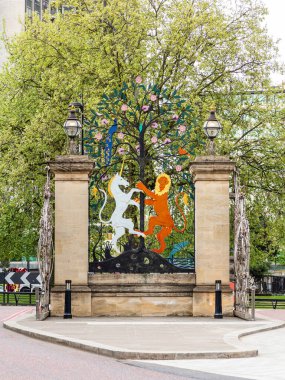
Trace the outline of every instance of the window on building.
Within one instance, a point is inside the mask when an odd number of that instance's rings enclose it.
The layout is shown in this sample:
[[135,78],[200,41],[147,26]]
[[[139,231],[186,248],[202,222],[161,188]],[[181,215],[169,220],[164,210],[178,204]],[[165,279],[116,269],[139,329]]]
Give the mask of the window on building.
[[50,0],[26,0],[25,3],[25,10],[28,17],[31,18],[34,11],[41,19],[44,11],[48,9]]
[[49,4],[49,0],[43,0],[42,3],[42,9],[44,12],[47,8],[48,9]]
[[42,15],[42,11],[41,13],[42,9],[41,9],[42,7],[41,0],[34,0],[34,12],[38,14],[40,18]]
[[53,15],[57,14],[58,13],[64,14],[65,13],[70,12],[74,12],[76,11],[76,7],[63,5],[59,7],[53,7],[53,5],[50,9],[50,13]]
[[32,0],[26,0],[25,7],[26,9],[25,10],[28,17],[30,18],[32,17],[33,7]]

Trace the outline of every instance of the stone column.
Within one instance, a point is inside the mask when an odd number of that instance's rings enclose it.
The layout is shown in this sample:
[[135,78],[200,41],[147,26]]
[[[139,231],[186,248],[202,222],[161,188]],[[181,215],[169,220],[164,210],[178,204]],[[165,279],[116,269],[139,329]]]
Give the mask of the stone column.
[[202,156],[196,158],[190,167],[195,185],[195,251],[196,285],[193,291],[193,316],[213,316],[215,309],[215,280],[222,280],[222,303],[224,315],[233,315],[233,297],[231,289],[229,287],[229,236],[230,232],[229,217],[229,178],[235,166],[234,162],[230,161],[228,157],[222,156]]
[[72,314],[75,316],[91,316],[91,291],[88,285],[88,257],[89,189],[89,177],[94,166],[94,162],[86,156],[81,156],[58,156],[55,161],[50,162],[50,167],[55,176],[55,255],[54,286],[51,291],[51,316],[63,316],[64,310],[64,302],[65,280],[72,280]]

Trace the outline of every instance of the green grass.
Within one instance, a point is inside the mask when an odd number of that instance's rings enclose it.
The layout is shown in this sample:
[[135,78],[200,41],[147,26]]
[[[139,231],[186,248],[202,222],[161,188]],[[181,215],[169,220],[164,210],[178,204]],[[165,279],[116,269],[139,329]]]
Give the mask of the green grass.
[[[2,294],[0,294],[0,305],[2,304],[12,305],[16,305],[16,301],[15,296],[17,297],[18,301],[18,305],[30,305],[30,295],[28,294],[20,294],[15,293],[15,295],[13,294],[9,294],[9,299],[7,293],[5,296],[5,303],[4,300],[4,295]],[[35,294],[32,294],[31,297],[31,305],[35,305]]]
[[[258,302],[258,299],[268,299],[268,300],[272,299],[285,300],[285,295],[276,295],[266,296],[258,295],[255,297],[256,303],[256,309],[273,309],[273,307],[271,303],[263,302],[262,301]],[[285,301],[283,304],[283,302],[281,303],[277,303],[277,305],[276,309],[285,309]]]
[[260,298],[267,299],[284,299],[285,301],[285,295],[274,295],[268,296],[256,295],[255,299],[256,297],[256,299]]

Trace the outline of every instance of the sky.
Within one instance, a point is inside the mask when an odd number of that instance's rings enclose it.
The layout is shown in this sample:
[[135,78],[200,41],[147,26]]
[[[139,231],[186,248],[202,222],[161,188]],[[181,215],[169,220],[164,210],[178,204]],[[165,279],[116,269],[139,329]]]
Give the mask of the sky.
[[[269,10],[269,14],[267,17],[266,22],[268,29],[269,34],[276,39],[281,39],[279,43],[279,52],[281,61],[285,62],[285,20],[284,16],[285,14],[285,0],[263,0],[263,2]],[[285,83],[285,75],[273,74],[272,76],[272,80],[275,85],[280,84],[283,80]]]

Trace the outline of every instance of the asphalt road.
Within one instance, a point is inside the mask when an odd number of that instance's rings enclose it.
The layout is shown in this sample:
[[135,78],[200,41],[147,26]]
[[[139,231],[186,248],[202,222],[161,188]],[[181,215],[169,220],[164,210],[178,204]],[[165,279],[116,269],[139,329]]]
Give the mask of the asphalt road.
[[76,380],[86,379],[111,380],[180,380],[194,378],[187,376],[180,376],[138,367],[105,357],[75,349],[30,338],[10,331],[2,327],[2,322],[17,313],[23,312],[28,307],[0,306],[0,380]]

